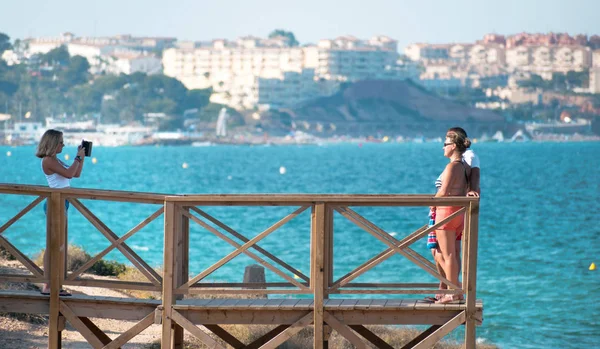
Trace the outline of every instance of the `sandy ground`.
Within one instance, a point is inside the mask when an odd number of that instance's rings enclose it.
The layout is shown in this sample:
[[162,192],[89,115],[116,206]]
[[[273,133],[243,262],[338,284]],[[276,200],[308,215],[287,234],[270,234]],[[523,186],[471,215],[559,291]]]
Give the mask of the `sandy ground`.
[[[47,317],[35,315],[31,316],[18,315],[14,317],[0,314],[0,349],[15,349],[48,348],[48,326]],[[152,325],[129,342],[124,348],[149,348],[150,344],[159,340],[161,333],[161,325]],[[135,322],[106,319],[95,319],[90,319],[110,337],[113,339],[133,326]],[[63,348],[92,348],[85,339],[71,326],[67,323],[66,329],[62,333],[62,340]],[[65,288],[73,294],[83,294],[95,296],[118,297],[125,297],[125,294],[116,290],[74,286]],[[23,273],[24,269],[19,262],[0,260],[0,273]],[[19,289],[36,290],[35,285],[5,284],[0,289],[14,288]],[[85,275],[86,278],[100,278],[92,275]],[[30,323],[31,318],[37,323]]]

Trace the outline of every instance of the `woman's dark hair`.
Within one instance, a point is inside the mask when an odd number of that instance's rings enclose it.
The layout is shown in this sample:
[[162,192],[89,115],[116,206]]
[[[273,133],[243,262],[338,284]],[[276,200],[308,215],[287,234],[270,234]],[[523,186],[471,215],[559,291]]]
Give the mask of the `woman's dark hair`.
[[471,144],[469,138],[465,137],[462,133],[454,131],[448,131],[446,135],[446,137],[450,139],[457,147],[457,149],[460,154],[463,154]]
[[471,141],[468,137],[466,132],[463,128],[459,127],[451,127],[447,132],[447,137],[450,132],[453,132],[460,136],[460,137],[464,139],[464,142],[465,150],[469,148],[470,148],[471,142]]

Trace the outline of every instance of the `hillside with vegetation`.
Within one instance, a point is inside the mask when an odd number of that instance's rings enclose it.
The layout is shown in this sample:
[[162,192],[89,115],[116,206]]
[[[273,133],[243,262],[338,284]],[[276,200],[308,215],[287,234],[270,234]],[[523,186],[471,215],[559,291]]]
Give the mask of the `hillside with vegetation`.
[[339,92],[332,96],[316,99],[305,104],[285,111],[290,116],[287,121],[281,112],[271,114],[274,124],[294,123],[298,128],[307,127],[321,133],[371,134],[375,132],[387,132],[394,134],[434,136],[449,127],[459,124],[475,130],[505,130],[507,123],[501,114],[488,110],[477,109],[466,104],[442,97],[425,89],[412,81],[376,80],[366,80],[343,86]]

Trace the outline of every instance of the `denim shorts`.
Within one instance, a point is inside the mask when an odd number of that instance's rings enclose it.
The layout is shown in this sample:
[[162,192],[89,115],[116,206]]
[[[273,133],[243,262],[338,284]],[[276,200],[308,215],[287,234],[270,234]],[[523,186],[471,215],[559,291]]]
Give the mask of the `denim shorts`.
[[[68,200],[65,200],[65,215],[66,215],[68,210],[70,206],[70,204]],[[43,205],[43,209],[45,214],[47,213],[47,201],[45,201]]]

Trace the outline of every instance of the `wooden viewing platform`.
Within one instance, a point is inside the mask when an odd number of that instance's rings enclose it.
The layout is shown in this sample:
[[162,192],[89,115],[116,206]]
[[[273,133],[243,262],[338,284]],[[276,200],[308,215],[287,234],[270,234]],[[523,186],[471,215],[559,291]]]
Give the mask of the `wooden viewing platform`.
[[[48,348],[61,348],[61,332],[67,322],[85,338],[93,348],[118,348],[152,325],[162,325],[161,348],[183,348],[183,331],[187,331],[212,348],[225,348],[206,333],[212,333],[234,348],[275,348],[308,326],[314,327],[314,348],[326,348],[330,331],[336,331],[357,348],[367,348],[368,341],[379,348],[392,348],[364,325],[429,325],[428,329],[402,348],[429,348],[460,325],[465,325],[465,347],[475,348],[475,328],[483,320],[483,305],[476,297],[476,278],[479,199],[466,197],[435,198],[431,195],[173,195],[83,189],[54,189],[38,186],[0,184],[0,196],[16,195],[33,197],[32,201],[13,217],[0,217],[0,244],[28,269],[29,275],[0,274],[0,282],[51,283],[50,297],[29,291],[0,291],[0,312],[11,312],[45,314],[49,315]],[[363,206],[400,207],[460,206],[465,214],[465,229],[462,242],[462,285],[454,285],[438,273],[427,250],[425,258],[410,247],[425,238],[429,232],[453,218],[453,215],[431,227],[424,225],[401,239],[396,238],[358,213],[354,208]],[[365,232],[388,247],[342,277],[334,279],[334,213],[359,227]],[[259,242],[305,211],[310,213],[310,273],[306,275],[262,247]],[[44,200],[47,200],[46,249],[50,255],[48,271],[39,267],[4,237],[6,230]],[[65,199],[71,204],[70,211],[79,211],[111,244],[76,271],[66,271],[67,239]],[[278,206],[291,208],[291,213],[250,239],[205,211],[209,207],[245,206]],[[438,283],[359,283],[354,280],[396,254],[401,255],[435,278],[451,286],[451,290],[437,291]],[[129,231],[117,235],[80,200],[94,200],[152,205],[157,209]],[[195,276],[189,275],[189,249],[190,227],[193,223],[203,227],[203,233],[214,235],[235,248],[232,252],[223,254],[218,261]],[[242,253],[285,281],[281,282],[249,283],[207,282],[206,277]],[[162,267],[158,273],[128,245],[126,240],[161,216],[164,221],[164,247]],[[109,252],[119,250],[147,279],[143,282],[86,279],[81,275]],[[161,300],[83,296],[59,297],[59,291],[63,285],[161,292]],[[252,343],[243,343],[220,326],[228,324],[273,324],[273,329]],[[102,318],[137,321],[134,326],[116,337],[109,337],[89,319]],[[432,304],[416,298],[434,293],[465,294],[462,304]],[[284,299],[247,299],[250,294],[274,294],[289,297]],[[198,295],[227,295],[227,298],[211,299],[185,298]],[[342,297],[344,295],[361,295],[360,299]]]

